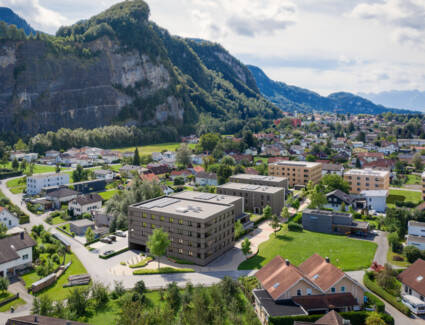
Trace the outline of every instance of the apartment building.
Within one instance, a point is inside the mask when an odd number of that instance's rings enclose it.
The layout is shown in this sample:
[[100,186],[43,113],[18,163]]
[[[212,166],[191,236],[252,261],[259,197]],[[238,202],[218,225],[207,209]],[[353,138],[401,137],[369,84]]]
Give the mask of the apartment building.
[[280,187],[285,189],[287,192],[288,188],[288,178],[284,177],[270,176],[257,175],[247,174],[238,174],[230,177],[228,181],[235,183],[239,183],[255,185],[266,186]]
[[52,173],[48,174],[40,174],[27,177],[27,184],[26,193],[32,195],[36,195],[41,192],[43,188],[48,187],[65,185],[70,183],[69,174],[65,173]]
[[320,180],[322,175],[322,164],[314,162],[290,161],[279,161],[268,165],[268,174],[271,176],[282,177],[286,177],[288,180],[289,187],[293,187],[297,185],[307,185],[310,180],[313,184],[317,184]]
[[[234,233],[235,207],[231,204],[227,204],[213,199],[209,200],[203,199],[193,200],[185,198],[169,197],[162,197],[129,206],[129,246],[143,251],[147,250],[146,244],[154,229],[161,228],[168,233],[171,243],[167,250],[167,257],[177,257],[201,265],[206,265],[234,246]],[[209,193],[198,193],[200,195]]]
[[425,250],[425,223],[412,220],[411,219],[408,223],[408,233],[406,243],[407,246],[414,246],[421,250]]
[[264,208],[268,205],[271,207],[273,214],[280,215],[282,209],[284,205],[285,197],[285,189],[279,187],[264,186],[230,182],[217,187],[217,194],[244,197],[244,202],[245,210],[255,213],[260,214],[262,213]]
[[425,172],[423,172],[421,176],[422,182],[422,197],[424,201],[425,199]]
[[349,183],[350,187],[350,192],[355,194],[359,194],[363,191],[376,190],[388,190],[390,181],[390,171],[385,171],[369,169],[352,169],[344,172],[344,179]]

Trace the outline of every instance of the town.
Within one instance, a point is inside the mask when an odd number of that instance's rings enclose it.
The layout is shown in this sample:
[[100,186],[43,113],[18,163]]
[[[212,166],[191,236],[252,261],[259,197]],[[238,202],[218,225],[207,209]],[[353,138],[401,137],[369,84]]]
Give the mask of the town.
[[65,147],[52,143],[40,149],[36,138],[24,143],[20,138],[14,146],[1,145],[0,170],[0,319],[6,324],[53,324],[52,319],[70,320],[59,324],[113,324],[129,324],[131,318],[151,324],[176,321],[217,324],[422,324],[425,313],[425,136],[422,117],[386,113],[378,115],[345,115],[330,113],[287,114],[258,130],[246,130],[233,135],[207,133],[182,137],[180,142],[124,148],[100,148],[93,146]]

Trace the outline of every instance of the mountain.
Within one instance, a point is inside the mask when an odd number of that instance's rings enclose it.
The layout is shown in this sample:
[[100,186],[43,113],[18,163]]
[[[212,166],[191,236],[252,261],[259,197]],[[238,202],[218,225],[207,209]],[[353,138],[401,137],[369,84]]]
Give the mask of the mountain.
[[32,32],[35,36],[36,32],[26,21],[16,14],[10,9],[5,7],[0,7],[0,21],[2,21],[9,25],[14,25],[19,29],[23,29],[26,34],[30,35]]
[[196,41],[170,35],[167,31],[149,20],[150,9],[143,0],[122,2],[91,18],[67,27],[61,27],[55,36],[39,34],[34,38],[26,38],[0,23],[0,134],[34,134],[64,128],[94,128],[110,125],[136,126],[148,135],[155,137],[161,132],[175,135],[188,134],[197,130],[210,131],[237,132],[251,121],[254,125],[263,119],[273,119],[282,115],[279,109],[261,95],[249,70],[219,45],[204,41]]
[[262,94],[284,111],[311,112],[315,110],[318,111],[344,113],[359,114],[379,114],[384,112],[407,113],[411,113],[411,111],[384,107],[384,106],[374,104],[372,101],[350,93],[342,92],[335,93],[325,97],[309,90],[294,86],[290,86],[285,83],[271,80],[259,67],[247,66],[253,75]]
[[381,105],[389,106],[397,108],[405,108],[418,111],[425,112],[425,91],[414,90],[404,91],[393,90],[376,93],[359,93],[359,95]]

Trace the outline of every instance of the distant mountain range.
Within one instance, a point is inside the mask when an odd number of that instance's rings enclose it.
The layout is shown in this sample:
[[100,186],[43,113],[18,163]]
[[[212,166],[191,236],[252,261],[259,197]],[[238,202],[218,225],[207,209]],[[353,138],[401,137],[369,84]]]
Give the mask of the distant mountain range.
[[319,111],[356,114],[378,114],[389,111],[397,113],[412,113],[412,111],[401,109],[389,108],[382,105],[378,105],[369,100],[351,93],[343,92],[334,93],[326,97],[320,95],[312,91],[302,88],[288,85],[282,82],[271,80],[259,67],[247,65],[253,75],[262,94],[280,108],[284,111],[292,111],[305,112]]
[[378,104],[398,108],[405,108],[425,112],[425,91],[414,90],[404,91],[393,90],[391,91],[387,91],[376,93],[359,93],[359,95],[368,99]]
[[0,7],[0,21],[4,21],[5,22],[9,25],[14,25],[19,29],[23,29],[26,34],[29,35],[32,33],[35,34],[36,32],[27,22],[18,15],[11,10],[11,9],[4,7]]

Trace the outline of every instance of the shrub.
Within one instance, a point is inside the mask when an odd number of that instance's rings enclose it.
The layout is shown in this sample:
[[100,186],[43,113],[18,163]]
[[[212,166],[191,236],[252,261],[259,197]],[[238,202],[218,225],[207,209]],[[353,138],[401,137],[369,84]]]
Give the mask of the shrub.
[[404,261],[404,257],[399,255],[394,255],[392,258],[393,261]]
[[418,259],[422,257],[422,253],[421,252],[417,247],[413,246],[406,246],[404,249],[404,253],[406,256],[407,260],[411,263],[413,263]]
[[368,302],[376,307],[376,311],[380,313],[384,313],[385,311],[385,304],[376,296],[373,293],[369,292],[365,292],[365,296],[368,298]]
[[162,267],[158,269],[141,269],[133,271],[133,275],[137,275],[156,274],[177,273],[188,273],[195,272],[193,269],[189,268],[181,268],[177,269],[169,267]]
[[293,222],[289,222],[288,225],[288,230],[291,231],[298,232],[302,232],[303,230],[303,226],[297,223]]
[[400,241],[399,237],[397,233],[394,232],[388,235],[388,241],[391,248],[393,252],[402,252],[403,248],[403,247]]
[[131,268],[141,268],[145,266],[151,261],[154,259],[151,257],[147,257],[143,259],[139,262],[139,263],[128,266]]

